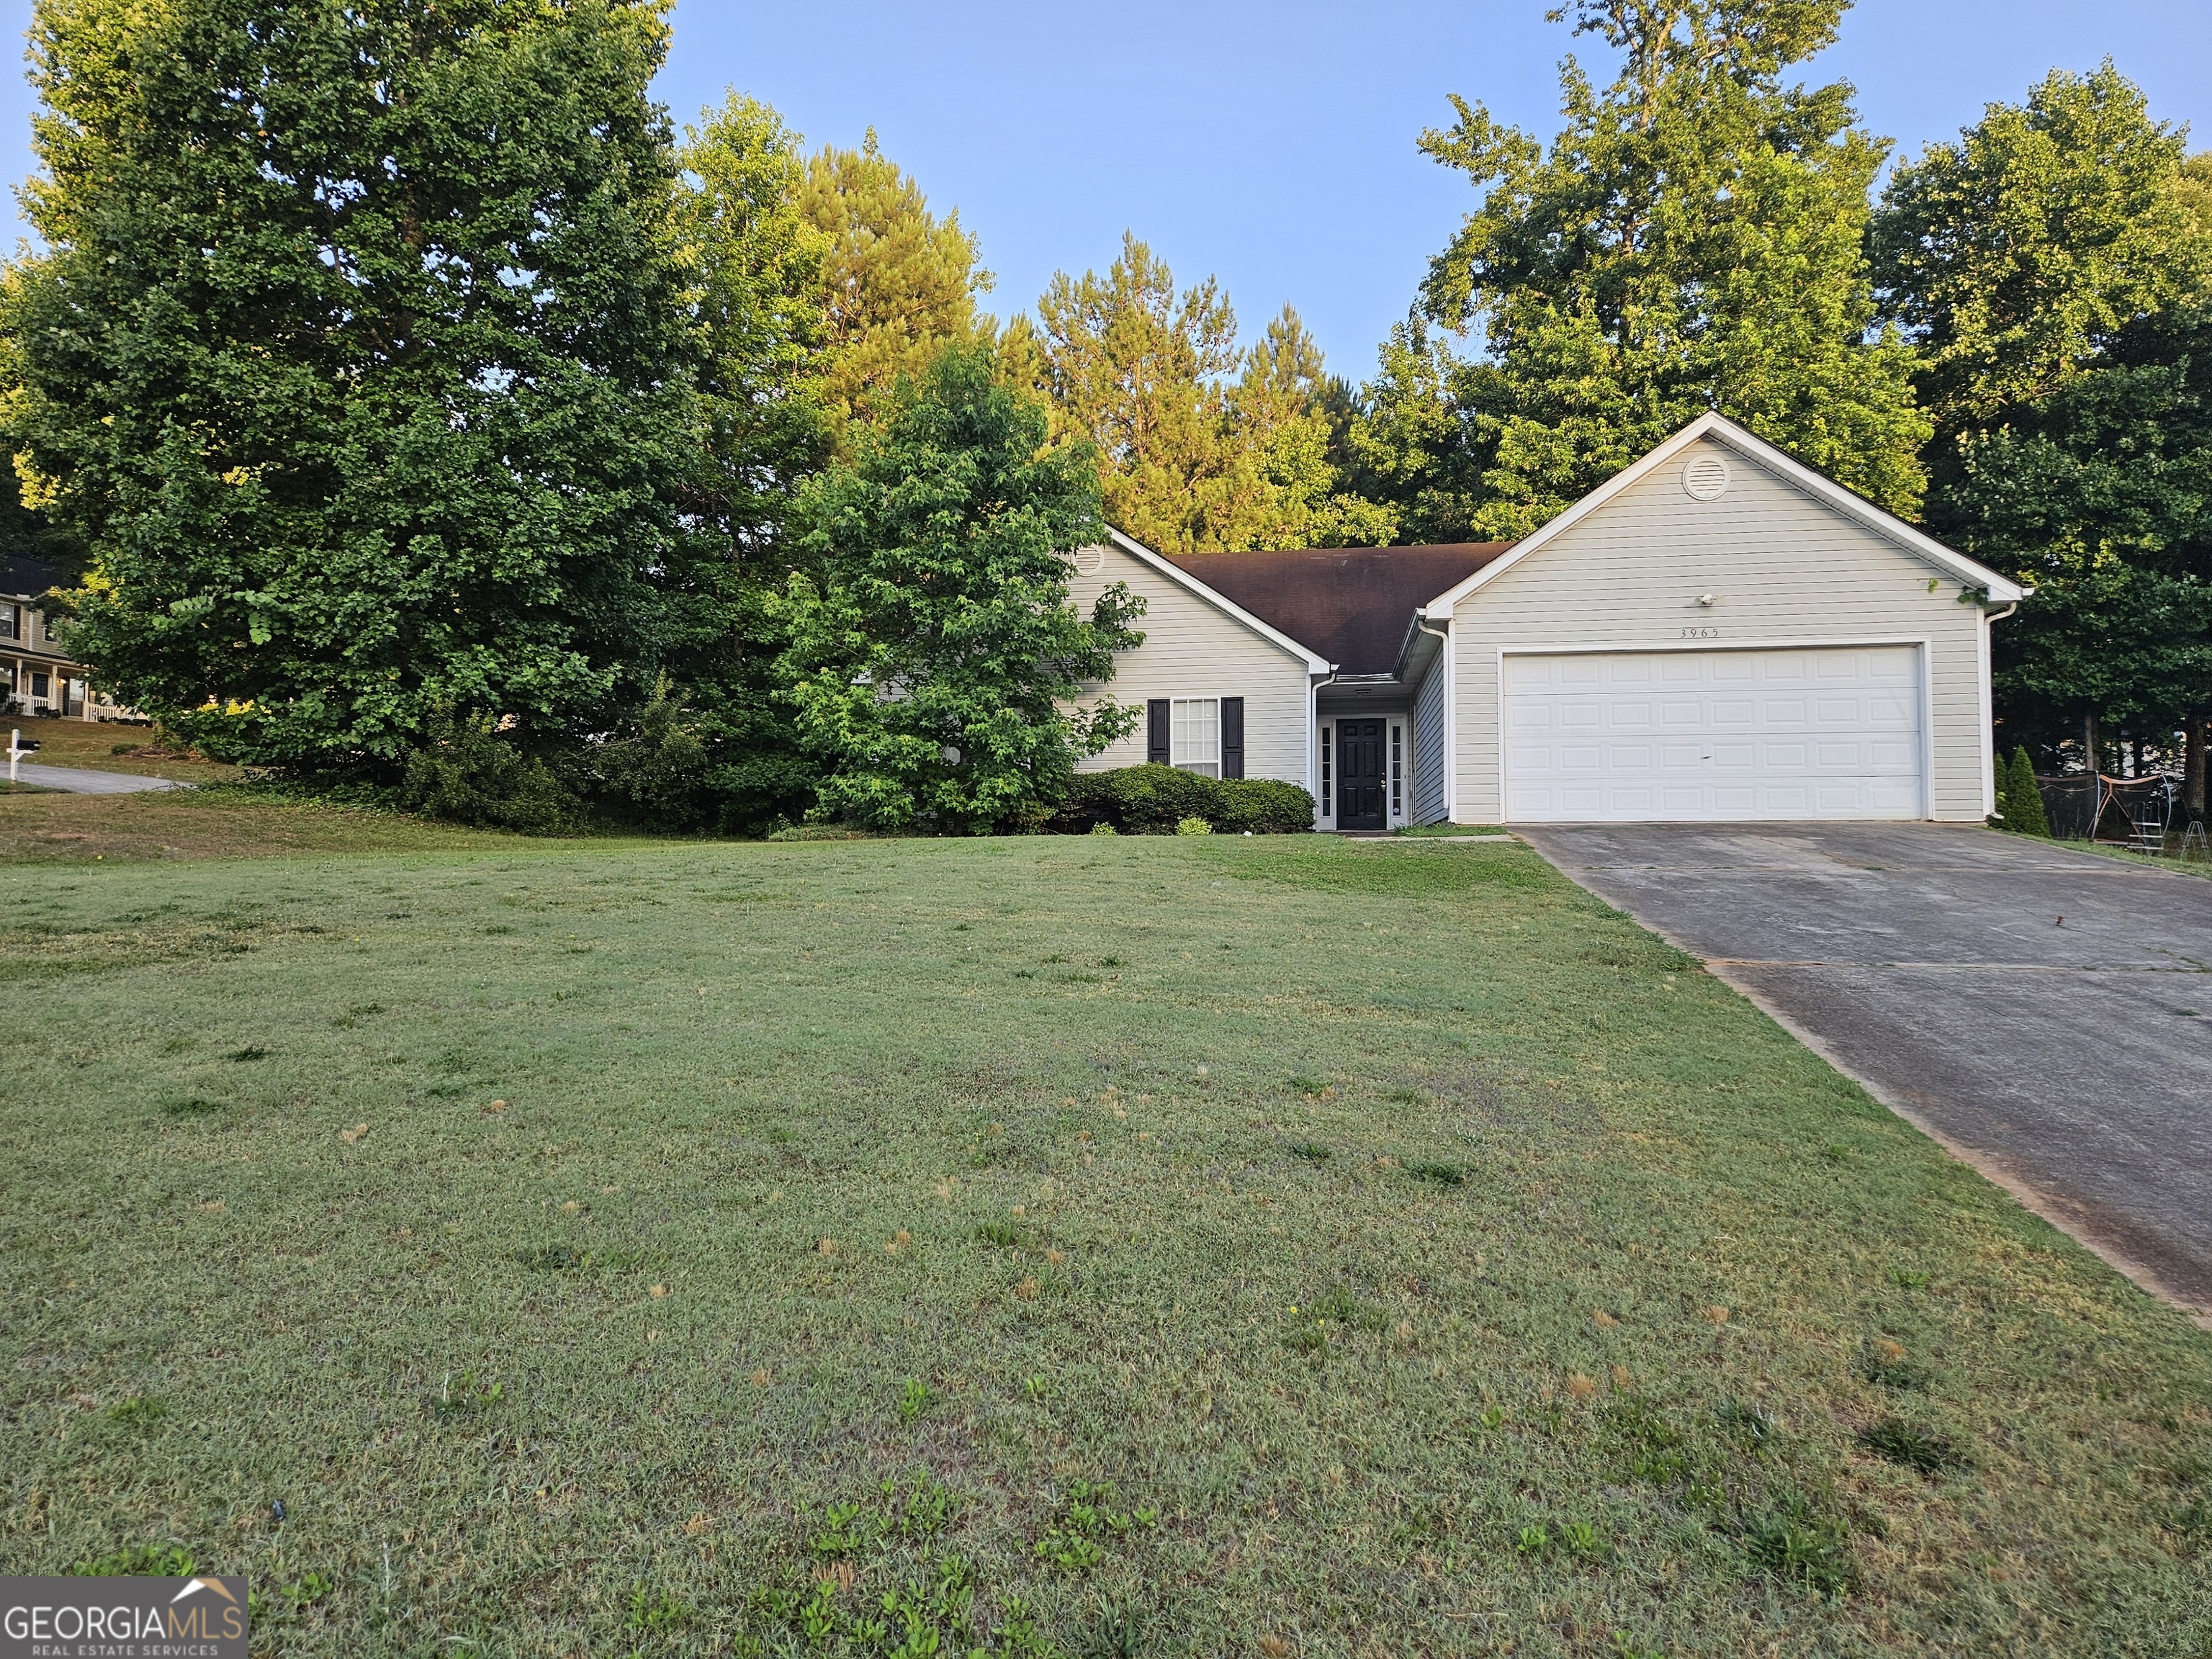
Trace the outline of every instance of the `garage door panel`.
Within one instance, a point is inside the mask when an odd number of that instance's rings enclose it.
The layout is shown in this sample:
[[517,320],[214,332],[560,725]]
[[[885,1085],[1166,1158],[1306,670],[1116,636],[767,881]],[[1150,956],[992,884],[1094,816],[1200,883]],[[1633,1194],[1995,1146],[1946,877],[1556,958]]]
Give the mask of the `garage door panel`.
[[1920,817],[1925,810],[1917,649],[1909,646],[1776,650],[1595,653],[1510,656],[1505,659],[1506,813],[1509,822]]

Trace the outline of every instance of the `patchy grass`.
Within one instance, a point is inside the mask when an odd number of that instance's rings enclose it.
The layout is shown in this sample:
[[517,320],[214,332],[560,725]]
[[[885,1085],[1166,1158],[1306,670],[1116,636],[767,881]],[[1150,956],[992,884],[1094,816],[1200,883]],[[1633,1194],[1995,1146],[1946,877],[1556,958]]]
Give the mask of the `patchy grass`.
[[294,854],[405,853],[484,848],[543,848],[553,843],[445,824],[394,813],[335,805],[245,788],[204,788],[106,797],[25,789],[0,798],[0,864],[87,864],[123,861],[257,858]]
[[1718,984],[1512,844],[1361,849],[1319,840],[1083,839],[748,845],[572,844],[46,870],[9,914],[15,1039],[0,1052],[1,1558],[17,1573],[173,1556],[252,1576],[267,1652],[913,1653],[1382,1654],[2193,1654],[2212,1641],[2212,1340],[1944,1157]]
[[[2212,860],[2193,858],[2185,860],[2176,854],[2148,854],[2115,845],[2074,841],[2053,842],[2053,845],[2084,851],[2134,866],[2204,878],[2212,877]],[[2179,834],[2174,838],[2178,848]]]

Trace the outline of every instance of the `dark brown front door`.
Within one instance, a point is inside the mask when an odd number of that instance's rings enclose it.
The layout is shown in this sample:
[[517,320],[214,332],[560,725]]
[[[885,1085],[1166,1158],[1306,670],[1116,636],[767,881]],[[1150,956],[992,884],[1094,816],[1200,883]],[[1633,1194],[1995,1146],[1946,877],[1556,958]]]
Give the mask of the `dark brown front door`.
[[1339,805],[1336,827],[1340,830],[1382,830],[1388,828],[1385,788],[1385,750],[1386,722],[1382,720],[1339,720],[1336,723]]

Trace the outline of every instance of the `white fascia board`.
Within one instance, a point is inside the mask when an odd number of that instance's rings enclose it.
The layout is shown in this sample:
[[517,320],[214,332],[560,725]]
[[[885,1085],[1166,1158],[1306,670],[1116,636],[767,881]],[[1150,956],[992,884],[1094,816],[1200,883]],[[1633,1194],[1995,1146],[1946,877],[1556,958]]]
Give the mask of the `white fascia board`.
[[1970,587],[1985,589],[1992,603],[2016,602],[2026,595],[2019,585],[1946,546],[1808,467],[1717,413],[1707,412],[1555,517],[1514,547],[1425,606],[1423,612],[1432,621],[1446,620],[1456,603],[1596,511],[1700,440],[1710,437],[1788,479],[1813,497]]
[[1292,655],[1303,659],[1309,673],[1325,674],[1334,672],[1335,665],[1241,607],[1186,571],[1115,529],[1109,529],[1113,545],[1176,583]]

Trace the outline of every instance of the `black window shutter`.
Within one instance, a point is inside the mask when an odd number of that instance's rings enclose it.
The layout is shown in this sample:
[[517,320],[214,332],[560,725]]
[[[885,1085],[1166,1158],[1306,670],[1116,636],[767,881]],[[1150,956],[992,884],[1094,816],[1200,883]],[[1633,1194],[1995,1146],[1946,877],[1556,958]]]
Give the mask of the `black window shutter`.
[[1242,779],[1244,775],[1244,699],[1240,696],[1220,699],[1220,740],[1221,776],[1230,779]]
[[1147,746],[1146,759],[1148,763],[1168,764],[1170,761],[1170,702],[1165,699],[1152,699],[1147,703]]

